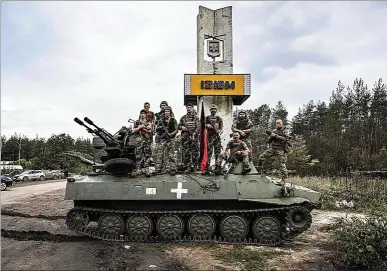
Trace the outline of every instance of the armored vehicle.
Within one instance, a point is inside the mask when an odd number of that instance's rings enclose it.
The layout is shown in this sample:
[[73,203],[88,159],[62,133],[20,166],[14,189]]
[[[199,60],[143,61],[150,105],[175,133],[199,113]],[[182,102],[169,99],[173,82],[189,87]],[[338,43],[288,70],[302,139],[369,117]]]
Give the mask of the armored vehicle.
[[174,174],[162,174],[148,177],[140,175],[134,177],[129,174],[135,169],[135,142],[129,128],[123,127],[115,136],[100,128],[87,118],[83,120],[97,129],[92,129],[76,118],[76,122],[86,127],[88,131],[96,135],[103,141],[105,154],[101,158],[102,163],[96,163],[75,154],[68,153],[91,165],[91,172],[82,176],[75,175],[67,177],[65,198],[74,202],[74,207],[67,213],[66,222],[68,228],[78,233],[102,240],[153,242],[187,241],[267,245],[277,245],[298,235],[309,228],[312,222],[311,211],[319,200],[320,194],[304,187],[287,185],[288,193],[284,194],[283,186],[258,172],[252,167],[252,171],[242,175],[242,163],[233,164],[225,175],[209,176],[198,174],[186,174],[178,172]]

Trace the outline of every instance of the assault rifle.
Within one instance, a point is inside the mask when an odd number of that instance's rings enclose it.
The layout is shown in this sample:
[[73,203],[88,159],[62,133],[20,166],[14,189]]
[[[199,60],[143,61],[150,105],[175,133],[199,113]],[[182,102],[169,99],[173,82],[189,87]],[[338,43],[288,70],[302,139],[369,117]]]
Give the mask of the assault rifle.
[[164,139],[169,140],[170,138],[168,134],[168,131],[167,126],[166,128],[163,122],[163,119],[160,119],[159,122],[161,122],[161,127],[159,126],[156,127],[156,131],[159,131],[164,132],[160,135],[162,136],[157,136],[161,139]]
[[[219,141],[221,140],[220,136],[219,131],[216,130],[215,125],[213,122],[214,121],[209,120],[210,123],[208,123],[212,126],[216,136]],[[206,119],[207,121],[207,118]]]
[[[249,129],[250,129],[255,126],[258,126],[260,124],[258,123],[253,123]],[[244,139],[244,135],[243,137],[241,134],[240,139]],[[231,139],[233,135],[234,134],[230,134]]]
[[278,132],[267,130],[264,132],[268,135],[271,135],[271,133],[274,133],[279,135],[285,138],[286,140],[285,145],[286,143],[287,147],[292,147],[292,144],[288,141],[294,138],[285,134],[278,134]]
[[241,144],[234,152],[232,155],[230,150],[230,154],[226,157],[225,161],[226,159],[225,166],[224,164],[223,168],[227,166],[228,166],[227,170],[224,174],[226,180],[229,174],[229,172],[234,166],[234,162],[238,160],[236,158],[235,156],[236,152],[243,150]]

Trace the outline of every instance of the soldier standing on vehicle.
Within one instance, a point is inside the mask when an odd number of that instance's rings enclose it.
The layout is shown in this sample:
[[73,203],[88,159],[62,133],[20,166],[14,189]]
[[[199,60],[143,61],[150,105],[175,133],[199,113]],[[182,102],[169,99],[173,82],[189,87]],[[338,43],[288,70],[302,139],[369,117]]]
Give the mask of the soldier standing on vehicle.
[[181,117],[178,128],[181,130],[182,155],[183,164],[187,167],[185,173],[190,173],[193,171],[198,171],[199,161],[199,143],[200,125],[198,116],[194,114],[193,108],[192,104],[186,104],[187,114]]
[[150,121],[154,130],[155,120],[155,116],[154,112],[150,111],[150,104],[149,102],[145,102],[144,105],[144,109],[142,109],[146,111],[146,118],[149,123]]
[[156,158],[156,172],[159,173],[166,171],[171,174],[176,174],[176,158],[174,154],[174,150],[172,140],[178,132],[178,128],[177,121],[171,115],[172,111],[171,107],[167,106],[164,108],[164,112],[161,119],[160,118],[156,124],[156,138],[158,138],[158,142]]
[[217,161],[222,149],[221,142],[221,138],[220,136],[223,132],[223,121],[221,117],[216,115],[217,111],[217,106],[213,104],[211,105],[210,106],[210,110],[211,114],[207,116],[206,117],[205,121],[207,130],[207,149],[208,157],[207,162],[206,169],[207,173],[208,171],[213,153],[214,151],[215,161]]
[[134,123],[133,132],[136,136],[136,171],[133,172],[133,175],[137,175],[141,173],[141,169],[145,167],[145,172],[148,177],[149,173],[149,167],[150,160],[152,153],[151,149],[152,137],[152,127],[151,123],[146,119],[147,111],[143,109],[140,113],[140,119]]
[[247,145],[244,141],[240,140],[240,133],[236,131],[234,132],[233,133],[233,140],[229,141],[224,152],[221,154],[216,162],[216,166],[215,171],[216,174],[220,174],[221,170],[221,164],[224,159],[226,159],[230,162],[243,162],[243,169],[242,173],[247,173],[251,171],[251,170],[248,157],[249,149]]
[[249,159],[251,162],[252,156],[252,145],[251,141],[250,136],[252,130],[253,124],[249,118],[245,110],[240,110],[237,117],[234,121],[232,125],[232,131],[234,132],[236,131],[240,133],[240,140],[244,141],[247,145],[249,149]]
[[[283,121],[279,118],[276,122],[276,128],[271,133],[268,139],[267,143],[271,145],[269,149],[265,150],[259,157],[258,166],[259,169],[262,169],[265,161],[273,156],[279,159],[280,164],[281,180],[281,184],[285,186],[285,180],[288,176],[286,165],[287,157],[286,153],[289,151],[289,144],[287,143],[288,137],[284,130]],[[284,189],[285,194],[288,193]]]

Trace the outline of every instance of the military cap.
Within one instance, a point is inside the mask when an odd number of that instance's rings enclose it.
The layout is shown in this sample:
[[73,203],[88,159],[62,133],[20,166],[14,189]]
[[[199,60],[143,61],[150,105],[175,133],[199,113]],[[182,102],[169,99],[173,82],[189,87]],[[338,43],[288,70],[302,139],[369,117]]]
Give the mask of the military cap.
[[162,104],[166,104],[164,105],[168,106],[168,103],[165,101],[163,101],[159,104],[161,105]]
[[168,111],[172,112],[172,108],[170,106],[166,106],[165,108],[164,106],[164,110],[170,110]]
[[186,106],[187,107],[189,106],[192,107],[194,106],[190,103],[189,102]]
[[242,109],[240,110],[239,110],[238,114],[242,113],[246,114],[246,111]]
[[210,111],[212,109],[216,109],[217,111],[217,108],[218,110],[217,105],[213,104],[210,105]]

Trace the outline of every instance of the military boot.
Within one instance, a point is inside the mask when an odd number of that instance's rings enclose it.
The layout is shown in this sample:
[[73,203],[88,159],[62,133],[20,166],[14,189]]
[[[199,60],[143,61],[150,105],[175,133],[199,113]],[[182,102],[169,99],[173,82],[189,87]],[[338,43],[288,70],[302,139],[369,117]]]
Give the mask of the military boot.
[[245,174],[250,172],[251,170],[251,169],[248,163],[244,163],[243,166],[242,174]]
[[217,164],[215,167],[214,173],[216,174],[214,175],[221,175],[222,174],[221,171],[221,166]]
[[147,167],[143,169],[143,171],[146,176],[147,177],[151,177],[151,173],[150,172],[149,167]]
[[289,194],[287,190],[288,190],[286,186],[285,180],[283,179],[282,178],[280,183],[282,186],[282,191],[284,196],[287,197],[289,196]]

